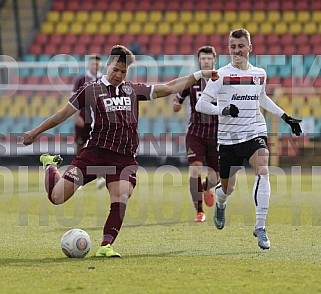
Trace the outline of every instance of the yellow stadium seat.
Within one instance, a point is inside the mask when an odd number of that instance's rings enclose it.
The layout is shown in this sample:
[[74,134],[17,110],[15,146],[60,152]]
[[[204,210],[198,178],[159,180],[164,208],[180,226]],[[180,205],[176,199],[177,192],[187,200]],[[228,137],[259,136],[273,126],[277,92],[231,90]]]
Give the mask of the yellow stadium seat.
[[292,34],[301,34],[303,30],[302,25],[300,23],[294,22],[292,23],[290,23],[289,26],[289,33]]
[[164,20],[165,22],[174,23],[172,22],[177,22],[178,20],[178,12],[176,11],[167,11],[166,13],[165,11]]
[[58,22],[60,19],[60,13],[57,11],[49,11],[47,17],[47,21],[52,22]]
[[104,34],[108,34],[113,33],[113,27],[114,27],[112,23],[102,22],[99,27],[99,29],[98,33]]
[[303,24],[303,33],[306,34],[315,34],[319,33],[318,27],[316,22],[307,22]]
[[65,22],[60,22],[56,24],[55,34],[56,33],[61,34],[65,34],[69,32],[70,24]]
[[197,34],[201,33],[201,28],[200,24],[196,23],[189,23],[191,24],[187,24],[187,33],[193,35],[197,35]]
[[89,34],[97,34],[99,30],[99,26],[98,23],[93,22],[89,22],[85,24],[84,25],[84,33]]
[[321,109],[320,107],[321,103],[319,96],[312,96],[308,97],[307,101],[309,105],[313,107],[317,107]]
[[83,33],[84,27],[82,23],[78,22],[75,22],[71,24],[70,27],[70,33],[75,34],[79,34]]
[[253,11],[252,14],[252,21],[258,23],[265,22],[266,20],[266,15],[265,11]]
[[223,21],[223,13],[219,11],[210,11],[208,14],[208,21],[210,22],[219,23]]
[[119,21],[119,16],[117,11],[109,11],[105,13],[105,17],[104,21],[110,23],[114,23]]
[[55,31],[55,27],[54,23],[50,22],[46,22],[42,24],[41,28],[41,32],[45,34],[53,34]]
[[283,22],[278,22],[280,23],[276,23],[275,26],[275,33],[278,34],[284,34],[288,32],[288,27],[287,23]]
[[259,34],[260,33],[259,24],[255,22],[248,22],[248,23],[244,25],[244,29],[245,28],[249,31],[251,35]]
[[149,14],[149,22],[152,22],[157,23],[162,21],[163,17],[163,16],[161,11],[151,11]]
[[321,11],[312,11],[311,16],[312,21],[314,22],[321,23]]
[[163,23],[159,23],[158,26],[158,33],[164,35],[171,33],[171,27],[170,23],[164,22]]
[[141,25],[140,23],[132,22],[134,23],[130,23],[128,28],[128,32],[129,34],[133,34],[135,35],[140,34],[142,30],[141,29]]
[[216,27],[217,29],[217,33],[220,34],[224,34],[224,35],[230,32],[229,24],[225,22],[221,22],[219,23],[218,23]]
[[90,21],[89,20],[90,16],[89,12],[85,11],[79,11],[76,13],[75,20],[78,22],[82,22],[82,23]]
[[312,114],[312,110],[310,106],[306,104],[305,104],[301,107],[300,108],[299,112],[302,117],[311,116]]
[[187,23],[191,23],[193,20],[193,15],[192,11],[182,11],[180,12],[180,16],[179,18],[181,22]]
[[309,11],[298,11],[297,14],[297,21],[301,22],[302,23],[308,22],[310,19],[311,18],[310,13]]
[[185,33],[186,25],[184,23],[180,22],[176,23],[174,23],[172,27],[172,33],[175,34],[183,34]]
[[319,119],[321,116],[321,108],[319,107],[312,107],[311,110],[311,115]]
[[120,22],[128,23],[133,21],[134,17],[134,14],[130,11],[121,11],[120,14]]
[[118,22],[120,23],[116,23],[114,26],[114,33],[117,34],[125,34],[127,31],[127,25],[126,23]]
[[294,107],[302,107],[300,106],[304,105],[305,102],[304,97],[300,96],[293,96],[291,101],[291,105]]
[[61,21],[71,23],[69,22],[73,22],[75,20],[75,16],[73,11],[66,11],[62,13],[61,17]]
[[260,28],[261,34],[265,35],[270,34],[274,32],[273,25],[272,23],[268,22],[264,23],[261,23]]
[[279,22],[281,19],[281,12],[279,11],[271,11],[267,12],[267,21],[273,23]]
[[151,34],[155,34],[157,32],[157,28],[155,23],[150,22],[146,22],[143,27],[143,29],[142,33],[145,33],[150,35]]
[[238,16],[236,12],[237,11],[225,11],[224,16],[224,21],[230,23],[234,23],[232,22],[238,21]]
[[296,13],[293,11],[284,11],[283,14],[283,19],[284,21],[289,23],[297,21],[296,20]]
[[216,24],[208,22],[204,22],[202,25],[202,26],[201,30],[202,34],[209,35],[214,34],[216,31]]
[[102,11],[92,11],[90,14],[90,21],[92,22],[99,23],[97,22],[102,22],[104,19],[104,15]]
[[208,19],[207,12],[205,11],[195,11],[194,14],[194,21],[197,22],[201,23],[206,22],[207,22],[207,17]]
[[[233,22],[235,23],[230,23],[229,30],[231,31],[237,29],[242,28],[244,27],[243,23],[239,22]],[[252,33],[251,31],[250,33]]]
[[135,22],[139,23],[143,23],[147,21],[148,21],[148,13],[145,11],[136,11],[135,16]]
[[281,96],[277,102],[278,106],[280,106],[282,108],[287,107],[291,105],[289,98],[286,96],[282,96],[282,98]]
[[238,14],[238,20],[244,23],[248,23],[253,21],[252,18],[252,13],[249,11],[240,11]]

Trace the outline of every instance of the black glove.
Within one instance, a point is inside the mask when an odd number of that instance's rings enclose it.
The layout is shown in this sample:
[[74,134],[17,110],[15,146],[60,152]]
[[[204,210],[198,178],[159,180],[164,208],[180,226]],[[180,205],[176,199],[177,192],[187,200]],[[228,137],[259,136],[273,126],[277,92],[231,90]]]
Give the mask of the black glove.
[[230,106],[225,107],[222,111],[222,115],[227,116],[227,115],[231,115],[233,118],[238,117],[239,109],[233,104],[228,105]]
[[302,132],[299,122],[303,121],[302,120],[293,118],[285,113],[281,116],[281,117],[285,122],[291,126],[292,132],[294,134],[299,137]]

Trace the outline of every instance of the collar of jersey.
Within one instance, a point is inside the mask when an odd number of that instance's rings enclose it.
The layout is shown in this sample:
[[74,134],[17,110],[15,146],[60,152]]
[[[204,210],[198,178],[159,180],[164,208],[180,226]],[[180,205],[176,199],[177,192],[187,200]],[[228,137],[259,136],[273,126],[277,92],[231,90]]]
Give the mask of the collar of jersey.
[[[101,81],[107,86],[111,85],[111,83],[107,80],[105,74],[103,77],[102,75]],[[126,82],[122,81],[117,87],[118,87]]]

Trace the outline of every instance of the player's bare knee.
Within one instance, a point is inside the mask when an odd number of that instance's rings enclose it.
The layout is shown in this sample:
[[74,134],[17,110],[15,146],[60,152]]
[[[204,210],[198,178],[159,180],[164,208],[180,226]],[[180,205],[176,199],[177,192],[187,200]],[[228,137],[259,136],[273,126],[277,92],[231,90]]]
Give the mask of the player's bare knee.
[[63,195],[56,193],[53,192],[51,196],[51,202],[55,205],[59,205],[64,203],[64,195]]

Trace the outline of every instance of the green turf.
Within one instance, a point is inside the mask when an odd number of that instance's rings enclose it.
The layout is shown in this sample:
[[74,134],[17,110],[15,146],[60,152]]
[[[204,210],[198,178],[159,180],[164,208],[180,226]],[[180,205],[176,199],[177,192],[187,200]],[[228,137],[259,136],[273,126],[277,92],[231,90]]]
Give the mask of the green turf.
[[[189,194],[188,180],[186,172],[179,173],[175,167],[146,172],[143,168],[139,174],[139,183],[129,203],[124,225],[114,245],[115,250],[122,254],[122,259],[103,259],[93,257],[101,240],[101,232],[109,206],[109,200],[106,190],[97,190],[94,182],[76,193],[75,197],[63,206],[54,206],[46,198],[43,186],[43,172],[21,170],[12,174],[4,169],[0,170],[0,215],[1,231],[0,254],[0,293],[225,293],[321,293],[321,219],[321,186],[320,175],[292,175],[291,170],[286,174],[279,170],[271,172],[272,194],[268,220],[268,232],[271,242],[271,249],[263,251],[258,248],[256,239],[252,235],[255,218],[251,194],[253,179],[252,173],[240,174],[235,194],[229,199],[227,211],[227,224],[223,231],[216,230],[212,221],[214,209],[205,207],[208,222],[200,224],[193,223],[195,214]],[[64,256],[60,248],[60,238],[66,230],[77,227],[83,228],[90,234],[93,244],[88,256],[83,259],[70,259]]]

